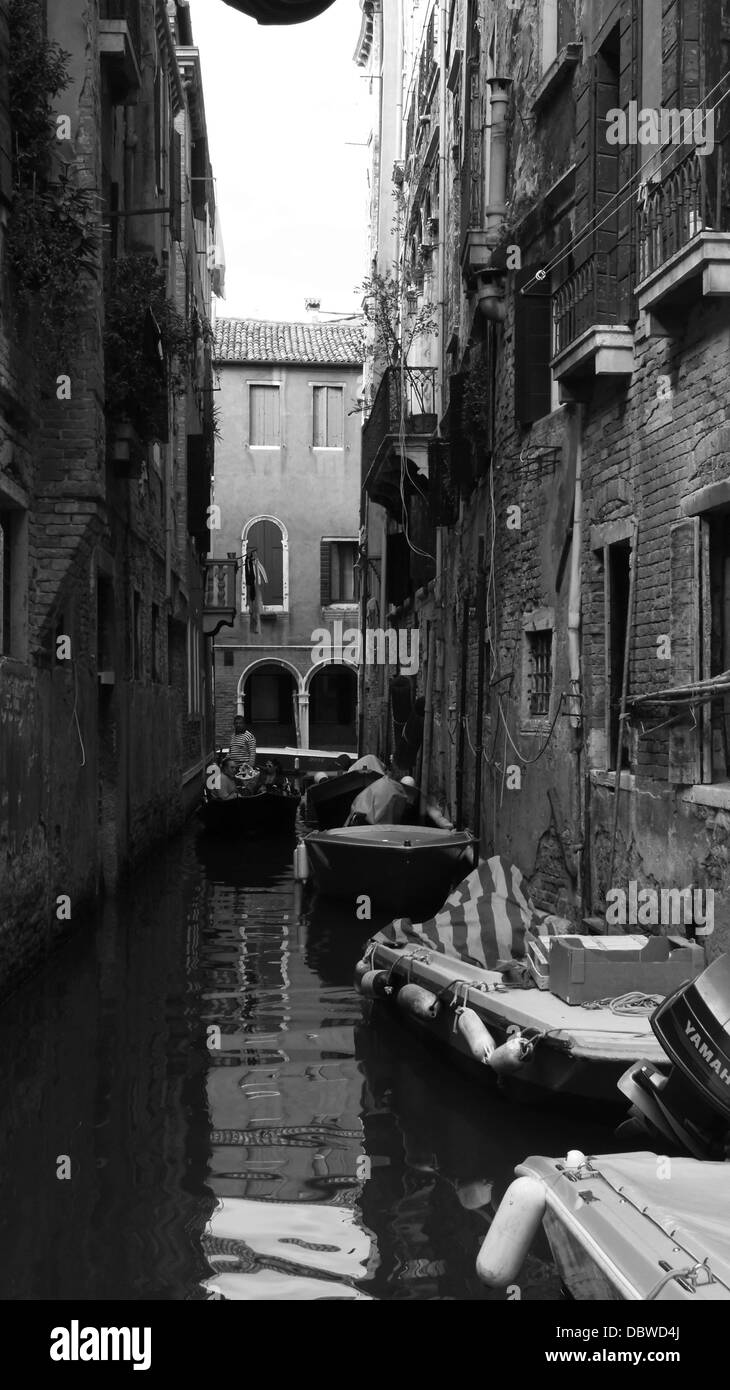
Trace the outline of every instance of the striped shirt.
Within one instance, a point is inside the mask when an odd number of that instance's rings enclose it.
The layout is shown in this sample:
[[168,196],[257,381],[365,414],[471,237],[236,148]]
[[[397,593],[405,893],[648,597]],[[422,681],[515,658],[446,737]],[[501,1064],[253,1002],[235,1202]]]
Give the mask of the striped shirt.
[[255,763],[256,753],[256,741],[254,735],[249,729],[240,734],[236,735],[232,739],[228,755],[238,768],[245,765],[253,767]]

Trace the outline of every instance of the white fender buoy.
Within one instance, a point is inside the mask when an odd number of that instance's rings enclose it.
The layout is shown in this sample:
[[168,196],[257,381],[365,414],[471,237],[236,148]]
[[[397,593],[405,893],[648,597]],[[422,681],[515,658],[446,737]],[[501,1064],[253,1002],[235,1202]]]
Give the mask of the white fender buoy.
[[436,996],[430,991],[416,984],[408,983],[401,988],[397,995],[397,1003],[404,1011],[421,1020],[432,1020],[436,1018],[440,1010],[440,1003]]
[[479,1278],[490,1287],[504,1287],[514,1282],[523,1264],[545,1212],[546,1196],[544,1185],[538,1178],[524,1176],[513,1181],[507,1191],[479,1251],[476,1267]]
[[370,969],[356,982],[356,986],[361,994],[367,998],[385,998],[389,979],[389,970],[374,970]]
[[456,1010],[456,1030],[464,1040],[467,1045],[472,1056],[480,1063],[487,1063],[494,1052],[496,1047],[495,1041],[482,1021],[474,1010],[465,1006]]
[[302,882],[306,882],[309,876],[309,865],[307,848],[303,841],[300,841],[295,848],[293,864],[294,877],[296,881]]
[[505,1043],[495,1049],[489,1059],[489,1064],[496,1073],[503,1075],[519,1071],[531,1057],[534,1046],[521,1034],[514,1034]]

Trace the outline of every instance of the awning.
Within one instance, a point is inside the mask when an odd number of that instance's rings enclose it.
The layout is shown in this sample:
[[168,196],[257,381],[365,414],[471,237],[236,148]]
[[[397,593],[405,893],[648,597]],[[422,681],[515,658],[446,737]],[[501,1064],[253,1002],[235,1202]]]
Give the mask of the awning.
[[303,22],[313,19],[330,7],[334,0],[224,0],[231,7],[255,19],[259,24],[278,25],[289,25]]

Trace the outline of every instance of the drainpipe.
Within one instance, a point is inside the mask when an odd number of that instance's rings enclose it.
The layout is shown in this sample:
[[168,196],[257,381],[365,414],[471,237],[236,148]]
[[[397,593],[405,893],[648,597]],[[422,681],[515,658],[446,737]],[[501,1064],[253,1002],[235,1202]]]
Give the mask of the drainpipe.
[[488,199],[486,211],[486,222],[487,242],[490,248],[495,247],[498,243],[506,212],[505,200],[507,155],[506,138],[506,110],[510,95],[511,79],[495,78],[487,79],[490,90],[490,165]]
[[362,756],[366,751],[365,746],[366,671],[367,606],[370,588],[368,529],[368,508],[369,500],[366,492],[362,494],[361,519],[363,539],[361,555],[361,567],[360,648],[360,663],[358,675],[358,731],[357,742],[358,756]]
[[[575,405],[572,421],[572,430],[575,452],[575,488],[568,603],[568,658],[571,693],[581,692],[581,603],[583,510],[582,493],[583,409],[581,404]],[[584,730],[585,724],[582,704],[577,701],[577,711],[570,716],[575,764],[575,788],[574,797],[575,811],[571,818],[575,839],[571,849],[578,866],[578,885],[584,914],[588,900],[588,868],[585,860],[586,828],[586,791],[583,769],[585,746]]]
[[[490,90],[490,156],[488,204],[485,210],[486,246],[491,260],[491,253],[498,244],[506,214],[506,179],[507,157],[506,112],[510,94],[511,79],[489,78],[488,83]],[[485,267],[484,271],[478,272],[476,298],[478,309],[482,316],[492,321],[505,321],[506,311],[504,273]]]
[[447,10],[445,0],[441,0],[439,14],[439,168],[439,225],[437,249],[438,261],[438,320],[439,342],[437,384],[437,417],[441,419],[444,407],[444,362],[447,324],[446,315],[446,226],[446,84],[447,80],[446,61]]

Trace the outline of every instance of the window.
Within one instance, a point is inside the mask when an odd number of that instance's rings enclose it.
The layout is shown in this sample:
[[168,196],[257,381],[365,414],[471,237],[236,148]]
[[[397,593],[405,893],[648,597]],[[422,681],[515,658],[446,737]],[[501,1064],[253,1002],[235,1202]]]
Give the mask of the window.
[[275,517],[258,517],[249,521],[243,531],[242,546],[242,612],[250,611],[250,585],[253,579],[258,592],[253,596],[261,598],[262,613],[288,613],[288,534],[283,524]]
[[543,74],[549,68],[563,48],[569,43],[573,42],[575,37],[574,0],[542,0],[541,13],[542,17],[541,30],[541,65]]
[[279,447],[281,442],[280,427],[280,387],[276,384],[250,384],[249,389],[249,442],[251,447]]
[[344,436],[344,392],[341,386],[318,385],[313,387],[313,447],[342,449]]
[[359,544],[357,540],[338,540],[322,539],[320,550],[321,600],[322,607],[337,604],[357,604],[359,596],[359,572],[358,568]]
[[524,711],[528,720],[545,719],[549,714],[552,689],[552,657],[553,629],[543,614],[534,613],[524,620],[530,626],[524,631],[526,668]]
[[158,683],[160,679],[159,648],[159,607],[155,604],[151,604],[151,678],[153,683]]
[[13,627],[12,604],[13,597],[12,568],[13,534],[12,517],[11,511],[1,511],[0,516],[0,563],[1,579],[0,602],[0,652],[4,655],[8,655],[12,652]]
[[[626,636],[628,617],[631,558],[631,545],[628,539],[604,547],[605,650],[605,691],[606,769],[615,770],[623,680]],[[629,751],[624,738],[622,746],[622,769],[629,764]]]
[[142,626],[141,597],[139,592],[135,591],[133,597],[132,653],[132,679],[139,681],[142,677]]
[[223,663],[224,667],[232,667],[234,664],[234,653],[232,649],[226,648],[223,651]]
[[188,620],[187,627],[187,676],[188,698],[188,715],[197,715],[200,710],[200,658],[199,635],[193,620]]

